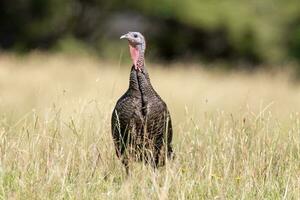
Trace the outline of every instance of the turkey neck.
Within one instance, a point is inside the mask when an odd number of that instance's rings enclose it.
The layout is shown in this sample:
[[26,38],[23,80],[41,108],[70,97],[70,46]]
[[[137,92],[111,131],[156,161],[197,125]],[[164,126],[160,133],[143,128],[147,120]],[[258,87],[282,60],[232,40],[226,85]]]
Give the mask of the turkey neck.
[[130,50],[131,58],[135,67],[135,69],[140,70],[142,70],[145,64],[144,57],[145,48],[145,44],[143,43],[141,44],[136,44],[138,45],[130,44],[129,45]]
[[156,93],[153,88],[150,80],[149,75],[146,68],[144,56],[146,45],[145,47],[145,43],[141,43],[143,44],[137,45],[136,44],[135,48],[138,52],[138,56],[136,64],[138,72],[137,73],[139,88],[142,94],[143,97],[148,96],[148,97],[152,96]]
[[130,88],[137,93],[135,94],[141,95],[143,101],[147,102],[147,98],[148,99],[154,96],[155,96],[156,93],[152,87],[148,73],[146,69],[144,56],[145,48],[145,44],[134,45],[130,44],[129,46],[130,48],[130,52],[133,63],[133,66],[131,70],[130,80],[130,84],[129,88]]
[[140,96],[141,93],[140,92],[139,85],[137,77],[137,71],[135,69],[134,64],[131,69],[129,81],[129,91],[130,89],[132,93],[136,95],[134,96]]

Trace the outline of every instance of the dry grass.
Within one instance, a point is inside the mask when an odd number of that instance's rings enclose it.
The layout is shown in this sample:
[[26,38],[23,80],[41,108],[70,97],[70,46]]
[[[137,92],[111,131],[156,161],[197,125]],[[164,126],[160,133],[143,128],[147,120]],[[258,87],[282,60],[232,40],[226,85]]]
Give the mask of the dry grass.
[[288,75],[279,73],[271,75],[264,73],[249,74],[238,73],[222,74],[179,65],[169,69],[149,66],[149,72],[154,86],[168,104],[173,118],[175,131],[174,145],[176,159],[154,173],[149,167],[136,163],[132,165],[132,175],[127,178],[120,163],[116,158],[110,133],[110,118],[112,109],[117,99],[125,90],[128,84],[129,65],[123,63],[120,68],[118,63],[105,63],[93,58],[62,56],[36,55],[20,58],[13,56],[1,55],[0,63],[0,199],[300,199],[300,117],[298,112],[300,108],[300,87],[290,82]]

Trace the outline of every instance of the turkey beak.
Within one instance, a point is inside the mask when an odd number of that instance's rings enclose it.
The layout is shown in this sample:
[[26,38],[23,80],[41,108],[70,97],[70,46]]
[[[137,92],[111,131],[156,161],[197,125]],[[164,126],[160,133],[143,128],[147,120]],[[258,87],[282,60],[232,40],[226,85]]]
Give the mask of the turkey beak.
[[125,34],[121,36],[120,39],[128,39],[128,34]]

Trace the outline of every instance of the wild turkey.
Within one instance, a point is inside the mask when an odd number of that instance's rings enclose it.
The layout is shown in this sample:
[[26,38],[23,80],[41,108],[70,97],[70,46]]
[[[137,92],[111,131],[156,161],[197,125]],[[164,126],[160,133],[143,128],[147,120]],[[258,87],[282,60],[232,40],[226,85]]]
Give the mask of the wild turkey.
[[172,153],[172,148],[171,143],[173,134],[170,114],[165,103],[152,87],[149,76],[146,69],[144,59],[144,54],[146,47],[144,37],[138,32],[130,32],[120,37],[120,39],[127,39],[129,43],[130,52],[133,63],[130,74],[129,87],[125,93],[117,102],[112,114],[111,126],[113,139],[117,155],[125,166],[127,173],[129,169],[128,164],[130,160],[141,161],[151,164],[155,168],[165,164],[165,159],[171,157]]

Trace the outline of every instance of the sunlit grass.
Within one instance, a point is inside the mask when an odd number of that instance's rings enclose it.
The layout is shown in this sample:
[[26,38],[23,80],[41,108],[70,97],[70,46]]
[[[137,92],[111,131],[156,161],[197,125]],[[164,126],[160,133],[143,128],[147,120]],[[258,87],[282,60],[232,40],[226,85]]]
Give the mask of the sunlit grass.
[[117,99],[127,88],[130,65],[126,63],[119,64],[100,61],[94,58],[83,57],[36,55],[20,58],[5,55],[0,58],[0,199],[169,199],[300,199],[300,117],[298,112],[300,108],[300,89],[297,83],[291,83],[287,74],[277,73],[270,75],[264,72],[254,74],[209,72],[192,66],[177,65],[172,68],[165,69],[149,64],[148,69],[154,86],[168,104],[172,115],[174,128],[174,147],[176,159],[154,173],[150,167],[137,163],[131,165],[131,177],[126,177],[125,171],[116,157],[110,133],[110,119],[112,110]]

